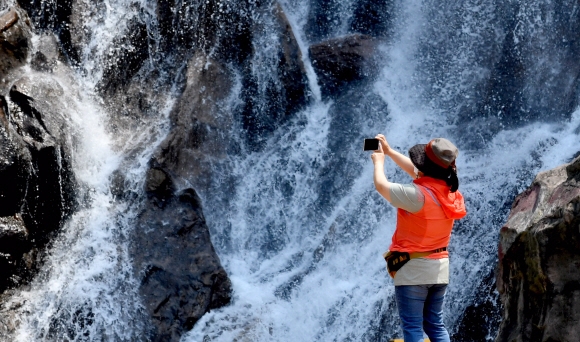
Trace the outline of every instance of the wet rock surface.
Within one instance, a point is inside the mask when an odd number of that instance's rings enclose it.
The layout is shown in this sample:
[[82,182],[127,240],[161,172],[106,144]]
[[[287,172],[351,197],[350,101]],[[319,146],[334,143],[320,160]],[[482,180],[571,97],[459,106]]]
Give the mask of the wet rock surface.
[[23,65],[26,61],[30,47],[31,29],[30,21],[25,11],[17,7],[13,7],[0,14],[0,54],[2,57],[0,60],[0,74],[4,74],[17,67]]
[[363,0],[357,1],[351,4],[353,11],[347,22],[343,22],[344,18],[340,13],[346,10],[345,2],[338,0],[315,0],[310,3],[305,29],[305,33],[309,41],[316,43],[336,37],[338,32],[343,30],[343,25],[349,28],[348,34],[362,34],[369,35],[376,38],[388,38],[390,34],[394,9],[393,0]]
[[351,31],[367,35],[374,37],[388,39],[391,35],[392,24],[394,9],[392,0],[363,0],[356,2],[354,13],[351,23]]
[[64,53],[68,61],[73,65],[77,65],[79,61],[79,50],[78,45],[75,45],[70,31],[74,31],[71,19],[72,10],[74,5],[78,2],[83,2],[85,1],[69,0],[43,1],[39,3],[37,0],[17,0],[18,5],[27,12],[32,22],[36,32],[41,33],[51,33],[57,36]]
[[478,299],[471,300],[472,304],[467,307],[455,327],[454,331],[450,331],[450,335],[452,341],[461,342],[485,342],[489,341],[490,336],[494,336],[501,322],[501,312],[502,308],[498,292],[496,290],[495,271],[493,268],[481,281],[477,286],[477,290],[474,296]]
[[209,164],[212,159],[224,156],[227,142],[226,135],[233,122],[232,113],[223,110],[220,105],[227,100],[233,82],[224,65],[200,52],[188,62],[187,85],[180,99],[171,112],[170,117],[173,127],[168,136],[154,155],[154,164],[160,166],[179,180],[195,179],[198,184],[208,181],[209,171]]
[[[294,113],[305,107],[311,99],[305,68],[302,59],[302,55],[294,33],[286,15],[278,2],[270,2],[255,11],[263,15],[272,17],[272,24],[267,26],[255,24],[253,31],[253,39],[272,46],[276,52],[274,61],[268,61],[269,56],[263,56],[253,49],[240,66],[243,77],[241,81],[242,87],[241,95],[243,104],[241,110],[243,128],[246,132],[248,146],[253,150],[258,151],[262,149],[270,133],[290,119]],[[262,78],[265,73],[269,75],[267,79]]]
[[366,35],[355,34],[343,37],[335,38],[309,46],[309,54],[312,61],[312,65],[316,72],[323,97],[328,97],[336,95],[348,89],[347,85],[366,79],[377,72],[373,62],[378,41],[377,41]]
[[[208,311],[229,304],[231,294],[231,283],[213,247],[203,213],[201,201],[193,188],[179,189],[174,178],[179,179],[183,182],[175,162],[195,162],[188,154],[188,158],[166,159],[162,167],[156,160],[152,160],[152,166],[147,172],[144,186],[147,199],[143,203],[133,235],[131,249],[136,277],[140,282],[141,299],[152,322],[147,335],[151,341],[179,341],[183,333],[190,329]],[[179,134],[172,139],[183,139]]]
[[576,158],[572,163],[538,174],[530,187],[516,198],[507,221],[500,233],[499,254],[499,266],[497,276],[497,286],[504,306],[503,319],[496,341],[575,341],[580,335],[580,274],[578,270],[580,263],[580,158]]
[[[60,110],[65,107],[62,87],[53,78],[40,76],[34,80],[22,76],[19,67],[24,64],[31,50],[31,25],[25,12],[17,6],[6,10],[0,16],[0,70],[3,75],[2,84],[9,87],[0,93],[0,272],[0,292],[25,284],[33,277],[42,261],[43,250],[76,206],[75,192],[76,182],[72,170],[67,116]],[[36,52],[42,54],[42,49]]]
[[[190,329],[208,311],[228,304],[230,300],[231,284],[212,246],[207,226],[202,212],[201,201],[194,190],[189,188],[168,196],[165,192],[150,191],[143,213],[139,218],[135,234],[133,248],[134,262],[141,282],[140,289],[145,307],[153,322],[149,335],[153,341],[179,341],[182,333]],[[151,177],[148,189],[154,188],[161,176],[167,183],[166,176],[157,175]]]

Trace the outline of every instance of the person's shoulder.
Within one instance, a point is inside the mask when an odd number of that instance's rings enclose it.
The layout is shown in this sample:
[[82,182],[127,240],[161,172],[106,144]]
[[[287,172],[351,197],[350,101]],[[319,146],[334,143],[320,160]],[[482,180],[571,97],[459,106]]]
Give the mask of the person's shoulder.
[[412,195],[418,193],[422,193],[420,189],[413,183],[391,183],[391,189],[396,192],[405,194],[410,195]]
[[400,208],[412,213],[419,211],[422,207],[424,202],[424,197],[421,191],[416,187],[412,184],[408,184],[392,183],[392,186],[390,187],[391,195],[391,202],[395,207]]
[[416,189],[417,189],[414,183],[390,183],[395,186],[396,186],[401,189],[410,190],[408,191],[413,191]]

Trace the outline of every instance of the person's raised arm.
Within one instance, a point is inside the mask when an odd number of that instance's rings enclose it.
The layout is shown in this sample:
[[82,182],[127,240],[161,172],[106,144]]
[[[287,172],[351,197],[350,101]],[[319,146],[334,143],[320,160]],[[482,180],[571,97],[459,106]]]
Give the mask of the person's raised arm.
[[386,139],[384,135],[378,134],[375,138],[379,140],[382,147],[382,151],[383,151],[385,155],[389,156],[399,167],[407,173],[414,179],[417,177],[414,171],[414,166],[410,159],[406,156],[391,148]]
[[376,189],[387,201],[391,202],[390,189],[390,184],[387,179],[384,172],[384,163],[385,155],[382,148],[381,143],[379,146],[379,150],[375,151],[371,156],[374,164],[374,176],[373,178]]

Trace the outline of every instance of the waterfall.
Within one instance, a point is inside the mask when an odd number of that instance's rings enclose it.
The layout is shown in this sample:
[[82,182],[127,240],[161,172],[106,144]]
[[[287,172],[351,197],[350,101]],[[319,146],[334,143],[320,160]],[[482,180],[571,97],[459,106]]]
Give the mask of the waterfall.
[[[467,200],[468,217],[457,223],[450,243],[451,279],[445,305],[445,321],[451,333],[459,333],[462,316],[468,306],[486,301],[496,303],[497,293],[493,293],[493,273],[497,258],[497,236],[516,194],[524,190],[536,173],[570,160],[577,148],[580,112],[575,111],[570,117],[563,106],[549,116],[535,114],[543,105],[533,96],[544,89],[549,95],[560,90],[553,83],[537,85],[536,80],[544,77],[555,78],[544,61],[538,61],[536,45],[555,48],[561,46],[549,34],[550,19],[539,4],[522,5],[472,1],[457,3],[406,1],[394,4],[393,38],[381,46],[381,71],[374,83],[356,90],[356,94],[347,98],[325,101],[319,99],[274,132],[263,151],[236,153],[214,167],[215,182],[202,196],[206,206],[225,208],[206,213],[216,248],[234,284],[234,299],[231,305],[207,314],[182,341],[385,341],[403,334],[399,330],[392,283],[385,270],[381,254],[388,248],[395,225],[395,211],[375,192],[372,181],[372,164],[368,154],[361,150],[362,139],[382,132],[397,150],[404,152],[413,145],[441,136],[456,142],[460,150],[458,165],[461,189]],[[503,111],[489,112],[490,104],[479,115],[474,107],[485,100],[485,83],[494,72],[495,63],[503,64],[501,53],[510,44],[531,54],[517,57],[530,71],[520,98],[509,98],[522,104],[522,111],[505,120]],[[283,1],[283,5],[303,46],[313,43],[304,31],[308,23],[309,1]],[[350,2],[342,2],[336,12],[331,37],[349,33],[345,23],[353,16]],[[385,171],[390,181],[411,182],[407,175],[388,162]],[[486,340],[493,340],[498,327],[497,312],[486,329]],[[542,43],[531,38],[539,29],[547,36]],[[503,42],[501,36],[514,25],[519,28]],[[570,57],[563,53],[549,58],[562,61]],[[226,186],[234,189],[226,194],[219,190]],[[235,137],[245,132],[233,131]],[[517,17],[515,24],[509,14]]]
[[[385,341],[401,336],[394,298],[394,288],[381,255],[388,249],[395,227],[396,211],[374,190],[371,154],[362,151],[362,140],[383,132],[393,147],[404,154],[413,145],[446,136],[459,147],[458,169],[460,188],[466,199],[468,217],[456,223],[449,247],[451,275],[445,305],[445,322],[452,334],[461,334],[467,310],[485,303],[491,311],[483,340],[494,340],[499,318],[493,274],[497,259],[497,237],[515,196],[529,185],[535,174],[570,160],[576,152],[580,129],[577,87],[580,66],[576,61],[577,5],[568,3],[468,0],[459,2],[434,0],[342,1],[279,0],[301,52],[309,91],[307,105],[277,121],[256,139],[245,121],[244,100],[252,99],[253,114],[266,116],[271,84],[280,85],[283,72],[278,68],[280,40],[275,35],[274,1],[171,1],[168,18],[161,15],[161,1],[104,0],[95,2],[73,1],[84,30],[78,56],[68,51],[75,72],[53,75],[69,95],[74,172],[79,182],[80,208],[72,215],[48,250],[44,266],[30,285],[14,291],[3,305],[12,310],[13,340],[122,341],[146,341],[149,321],[141,300],[130,254],[131,237],[144,196],[144,180],[150,159],[171,129],[169,114],[184,88],[186,66],[193,53],[206,50],[209,57],[220,54],[231,40],[251,52],[242,62],[230,57],[224,68],[234,79],[226,101],[220,107],[232,117],[219,158],[209,159],[211,177],[192,177],[175,181],[180,188],[193,187],[198,192],[215,249],[233,285],[232,303],[206,313],[180,341]],[[324,98],[307,47],[324,40],[360,32],[372,35],[378,42],[375,74],[334,97]],[[138,74],[141,80],[131,85],[148,101],[138,118],[125,114],[124,102],[109,99],[107,89]],[[227,14],[230,20],[249,18],[251,24],[224,22],[203,28],[205,6],[236,10],[246,3],[250,13]],[[142,63],[134,74],[131,62],[122,60],[134,47],[124,41],[136,35],[142,38]],[[389,181],[409,183],[409,176],[387,160],[385,172]],[[246,25],[252,27],[251,43],[235,40],[244,34],[222,31]],[[113,191],[117,175],[124,175],[124,187],[135,196],[119,197]],[[55,1],[30,0],[44,13],[58,12]],[[257,85],[249,90],[241,81],[245,71]],[[110,66],[125,62],[128,66],[116,75]],[[36,77],[39,73],[26,69],[26,76]],[[196,42],[192,33],[208,36]],[[163,36],[175,28],[170,38]]]
[[[74,72],[62,71],[55,72],[53,77],[67,95],[67,107],[61,108],[69,119],[68,139],[73,147],[72,156],[73,170],[79,183],[78,196],[81,206],[64,225],[50,247],[41,270],[30,285],[17,291],[4,305],[12,310],[11,317],[6,319],[14,331],[11,341],[46,341],[50,340],[85,341],[89,340],[132,341],[145,340],[146,318],[139,297],[139,283],[135,278],[129,251],[130,238],[138,210],[139,200],[116,197],[113,189],[116,172],[124,173],[126,190],[141,193],[148,160],[167,132],[167,115],[174,102],[173,89],[158,88],[160,103],[153,111],[157,114],[133,123],[132,130],[125,130],[115,109],[108,108],[96,90],[115,52],[126,47],[116,45],[116,40],[128,34],[129,22],[136,17],[146,22],[154,32],[156,23],[149,18],[149,4],[122,0],[104,2],[104,7],[88,7],[94,12],[90,21],[85,23],[91,35],[80,56],[78,66]],[[32,78],[46,77],[28,68],[24,73]],[[50,12],[49,3],[42,2],[42,11]],[[122,127],[112,133],[112,122]],[[32,42],[40,41],[37,35]]]

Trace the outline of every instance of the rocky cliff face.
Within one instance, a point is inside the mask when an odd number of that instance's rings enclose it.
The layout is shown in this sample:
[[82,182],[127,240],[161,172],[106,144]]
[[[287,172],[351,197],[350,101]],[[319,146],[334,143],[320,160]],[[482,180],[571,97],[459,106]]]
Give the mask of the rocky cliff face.
[[[31,50],[31,25],[26,12],[16,6],[0,15],[0,72],[3,90],[0,90],[0,204],[0,292],[27,283],[38,269],[44,249],[76,206],[75,189],[77,185],[72,169],[69,116],[63,109],[70,98],[56,79],[46,72],[37,72],[33,80],[20,69],[25,65]],[[45,51],[37,50],[33,58],[32,69],[42,69],[58,62],[58,56],[45,56],[51,48],[58,49],[50,36],[39,37],[39,43],[45,47]],[[66,67],[61,67],[58,72],[67,73]]]
[[500,233],[499,254],[499,267],[497,275],[497,287],[504,305],[503,320],[496,341],[576,341],[580,335],[580,274],[578,270],[580,266],[580,157],[569,164],[539,174],[528,189],[516,198],[507,221]]
[[[312,46],[302,52],[291,23],[278,1],[162,0],[133,3],[127,14],[103,0],[17,0],[26,11],[15,7],[11,10],[0,0],[0,145],[0,290],[17,289],[33,277],[51,240],[84,199],[78,197],[84,188],[74,176],[70,149],[76,138],[64,108],[71,105],[75,87],[72,68],[89,75],[82,59],[92,59],[94,30],[112,12],[122,13],[114,22],[109,50],[90,66],[103,71],[91,91],[109,114],[109,133],[116,135],[138,132],[159,117],[167,96],[177,98],[168,111],[169,132],[148,160],[143,188],[134,189],[121,169],[114,174],[111,190],[115,198],[138,207],[138,217],[132,222],[129,251],[142,305],[149,319],[146,339],[175,341],[207,312],[230,302],[231,284],[213,248],[203,211],[221,212],[229,207],[223,203],[204,209],[201,196],[213,177],[211,168],[231,156],[263,152],[276,131],[290,122],[313,101],[304,59],[309,56],[327,109],[328,137],[341,137],[321,143],[329,150],[311,162],[322,166],[311,186],[317,194],[316,211],[332,210],[353,189],[358,176],[360,151],[345,151],[345,146],[356,146],[370,126],[387,126],[390,108],[371,87],[385,65],[376,61],[377,44],[390,41],[396,6],[393,1],[311,1],[304,19],[303,35]],[[540,174],[532,189],[518,199],[502,235],[499,282],[507,312],[500,337],[528,339],[539,334],[556,339],[555,334],[573,334],[561,322],[578,322],[573,313],[555,325],[556,310],[571,310],[577,298],[575,273],[557,269],[563,265],[575,265],[573,226],[578,208],[574,191],[577,178],[560,170],[555,177]],[[566,48],[550,66],[571,64],[569,80],[554,75],[553,83],[539,80],[560,96],[523,96],[534,63],[525,59],[536,41],[513,47],[518,20],[505,19],[490,41],[479,39],[485,45],[503,45],[490,56],[484,54],[482,68],[492,70],[493,76],[474,93],[458,120],[483,128],[472,116],[490,117],[502,108],[500,123],[523,122],[547,112],[565,118],[577,102],[577,20],[557,20]],[[460,325],[465,333],[456,339],[473,341],[476,333],[483,342],[496,316],[493,276],[486,271],[473,301]],[[313,267],[277,287],[276,297],[289,301],[308,274],[322,263],[324,252],[338,245],[335,240],[351,241],[353,237],[333,225],[324,241],[313,253]],[[438,53],[448,48],[439,27],[456,31],[466,16],[458,14],[455,25],[437,25],[422,38],[430,43],[418,51],[424,60],[442,58],[432,64],[434,71],[453,58]],[[274,255],[286,242],[275,224],[255,224],[269,234],[255,249],[266,255]],[[383,338],[386,324],[393,324],[391,309],[382,310],[369,332]],[[506,12],[510,18],[527,4],[517,2],[502,4],[496,12]],[[285,198],[291,198],[297,184],[292,176],[280,182]],[[77,324],[90,326],[92,311],[72,312]],[[453,19],[439,8],[426,15],[425,21]],[[427,68],[434,83],[445,84],[450,80]],[[69,331],[66,320],[56,320],[54,331]],[[465,141],[480,140],[481,134],[465,134]],[[361,241],[372,233],[366,231],[359,234]],[[525,30],[519,37],[536,37]],[[557,85],[562,78],[567,87]]]
[[[201,200],[190,184],[205,185],[209,180],[211,163],[226,156],[226,147],[240,148],[227,136],[233,125],[240,124],[247,132],[245,141],[251,150],[260,150],[271,131],[288,120],[311,100],[303,57],[290,24],[281,6],[275,1],[239,3],[224,3],[185,1],[178,11],[173,3],[157,2],[158,43],[153,48],[145,18],[137,16],[126,23],[128,34],[114,38],[114,49],[101,61],[104,73],[94,89],[104,106],[117,114],[109,120],[112,133],[125,132],[132,127],[146,124],[157,112],[162,95],[150,89],[167,89],[175,85],[181,94],[169,116],[171,127],[168,135],[154,154],[141,193],[127,187],[128,183],[121,171],[114,173],[111,191],[116,198],[141,204],[130,248],[136,278],[140,280],[141,300],[151,320],[148,336],[153,340],[176,341],[207,311],[227,304],[230,300],[231,284],[213,248],[203,214]],[[15,289],[31,280],[40,265],[47,246],[79,203],[79,185],[75,180],[70,153],[75,139],[74,127],[69,127],[66,113],[58,110],[73,102],[60,84],[63,80],[75,86],[71,67],[78,68],[83,58],[82,51],[92,40],[91,25],[103,15],[103,4],[71,1],[43,3],[21,0],[19,5],[5,12],[0,19],[2,38],[0,71],[6,76],[2,82],[9,90],[2,95],[3,157],[6,161],[0,188],[3,212],[0,220],[3,250],[1,290]],[[318,45],[321,52],[328,45],[333,50],[316,57],[322,68],[338,63],[350,70],[332,76],[328,86],[334,90],[346,87],[350,81],[365,78],[362,74],[374,45],[364,37],[345,37],[344,42],[354,42],[355,47],[344,54],[340,39]],[[266,57],[251,46],[252,40],[272,45],[275,53]],[[191,11],[195,7],[201,20],[193,24],[185,20],[182,11]],[[241,86],[240,99],[231,97],[233,89]],[[21,71],[21,67],[32,68],[34,78]],[[263,77],[266,67],[273,67],[266,81]],[[354,61],[340,62],[345,55],[354,56]],[[264,59],[276,57],[276,64],[264,63]],[[33,47],[31,38],[33,33],[40,34]],[[269,19],[259,21],[252,13]],[[176,30],[169,22],[181,27]],[[184,63],[186,72],[180,75]]]
[[[78,87],[71,67],[78,63],[78,53],[90,37],[80,36],[82,32],[89,34],[85,27],[88,8],[80,2],[56,3],[55,17],[39,12],[35,2],[24,2],[34,16],[32,21],[23,9],[15,5],[0,14],[0,70],[1,80],[0,105],[0,292],[5,299],[32,280],[42,264],[51,242],[77,207],[91,204],[79,197],[88,190],[75,177],[71,153],[80,138],[68,114],[72,110],[80,111],[74,104]],[[139,299],[153,324],[148,324],[147,340],[177,341],[207,311],[227,304],[230,300],[231,284],[213,248],[203,215],[201,201],[193,189],[178,189],[170,176],[159,168],[152,168],[147,174],[144,188],[137,192],[126,189],[126,179],[118,172],[114,174],[111,192],[118,199],[141,204],[141,213],[136,223],[130,250],[137,279],[141,280]],[[104,97],[104,106],[119,106],[121,117],[111,119],[111,130],[115,132],[146,118],[157,98],[143,89],[140,82],[156,71],[143,65],[149,56],[144,23],[133,22],[132,34],[115,43],[128,48],[105,62],[103,79],[96,86],[96,94]],[[191,127],[191,122],[208,123],[211,113],[202,111],[198,118],[183,118],[191,113],[173,116],[186,121],[188,139],[203,141],[203,131]],[[9,339],[16,326],[3,326],[0,332],[2,338]],[[194,87],[207,85],[212,81],[194,76]],[[77,333],[56,325],[53,331],[64,331],[71,339]],[[184,157],[184,162],[194,170],[196,162]],[[3,308],[2,317],[11,317],[10,311]]]

